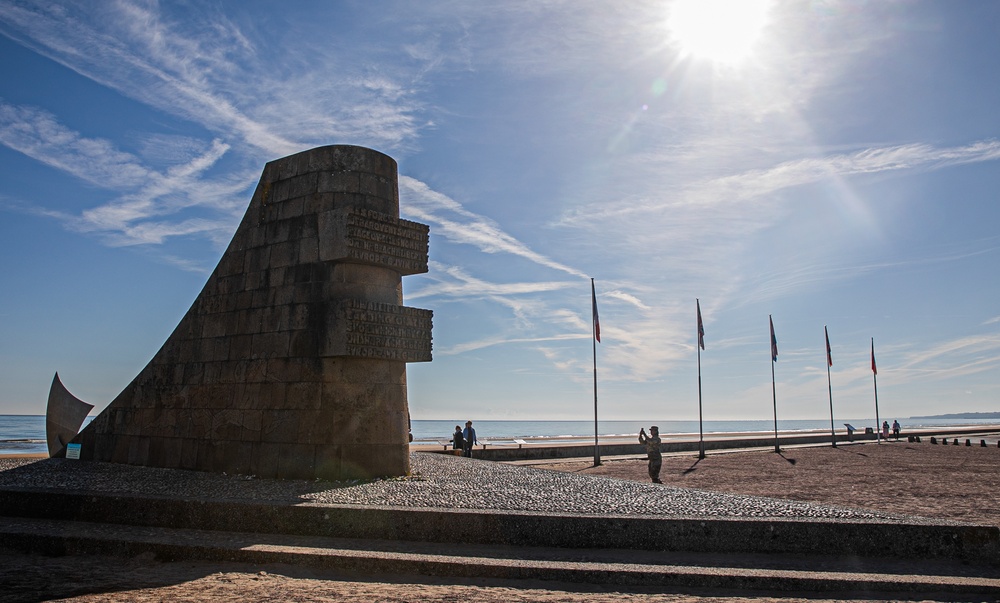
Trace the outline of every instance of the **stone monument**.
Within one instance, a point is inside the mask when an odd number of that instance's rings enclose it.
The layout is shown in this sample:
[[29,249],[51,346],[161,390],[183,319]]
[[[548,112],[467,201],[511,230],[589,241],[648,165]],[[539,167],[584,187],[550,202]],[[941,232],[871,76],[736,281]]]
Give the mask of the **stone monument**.
[[409,468],[409,420],[406,385],[406,362],[431,361],[432,311],[402,306],[401,277],[428,270],[428,226],[400,219],[396,162],[375,150],[353,146],[324,146],[267,163],[240,227],[207,283],[168,340],[136,378],[72,441],[81,444],[80,459],[278,478],[336,479],[407,475]]

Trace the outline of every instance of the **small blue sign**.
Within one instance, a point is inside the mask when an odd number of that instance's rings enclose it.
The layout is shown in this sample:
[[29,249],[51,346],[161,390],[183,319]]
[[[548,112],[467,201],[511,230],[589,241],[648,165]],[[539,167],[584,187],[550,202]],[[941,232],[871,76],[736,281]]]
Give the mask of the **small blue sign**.
[[79,459],[81,452],[81,444],[77,443],[72,443],[67,444],[66,459]]

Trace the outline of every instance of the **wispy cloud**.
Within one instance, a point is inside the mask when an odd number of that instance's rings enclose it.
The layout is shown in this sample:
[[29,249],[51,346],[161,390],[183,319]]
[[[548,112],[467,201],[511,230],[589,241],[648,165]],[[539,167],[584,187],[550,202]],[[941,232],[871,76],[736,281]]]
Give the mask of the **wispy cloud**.
[[599,224],[606,219],[694,206],[704,209],[720,206],[733,207],[748,201],[764,199],[779,191],[818,182],[862,175],[921,169],[932,170],[961,164],[1000,160],[1000,141],[985,140],[958,147],[940,148],[925,144],[915,144],[869,148],[850,153],[789,160],[768,168],[750,170],[736,174],[696,182],[674,190],[672,194],[642,199],[631,199],[624,203],[595,205],[575,210],[564,215],[560,223],[581,227]]
[[974,374],[1000,367],[1000,334],[982,334],[933,343],[907,353],[903,359],[897,363],[896,368],[909,373],[922,372],[933,374],[936,379],[949,378]]
[[486,253],[505,253],[521,257],[537,264],[586,279],[583,272],[544,256],[509,234],[493,221],[465,209],[461,204],[441,193],[434,191],[424,183],[411,177],[399,176],[400,195],[405,207],[404,212],[417,220],[431,223],[434,227],[434,233],[456,243],[471,245]]
[[579,283],[552,281],[544,282],[494,283],[470,276],[461,267],[449,266],[431,260],[430,267],[435,276],[432,278],[438,282],[407,293],[408,299],[418,299],[423,297],[436,296],[452,298],[488,297],[551,292],[577,286]]
[[366,72],[364,66],[352,69],[330,54],[331,49],[308,47],[305,54],[288,56],[287,63],[300,62],[297,66],[279,64],[232,21],[206,6],[199,16],[198,27],[192,29],[190,20],[173,19],[164,5],[125,1],[86,9],[71,5],[33,3],[0,5],[0,22],[9,36],[90,79],[149,106],[193,122],[268,159],[341,138],[381,147],[397,148],[412,141],[419,130],[414,112],[418,105],[408,101],[413,91],[385,74]]
[[[155,133],[140,136],[140,156],[125,151],[108,140],[83,136],[44,109],[0,102],[0,143],[112,194],[107,202],[77,212],[61,202],[59,208],[36,208],[36,212],[60,218],[70,228],[99,235],[110,245],[159,244],[171,237],[198,236],[225,243],[240,213],[263,160],[338,140],[391,149],[410,146],[418,134],[414,90],[390,74],[342,61],[333,48],[302,45],[303,52],[272,55],[260,46],[268,41],[244,30],[221,12],[206,7],[196,22],[171,16],[171,7],[130,0],[84,9],[73,4],[34,2],[0,4],[0,32],[85,77],[145,105],[199,125],[214,134],[212,141]],[[240,166],[221,175],[208,175],[223,156],[236,153],[229,163]],[[209,215],[189,215],[191,207],[209,211]],[[413,61],[435,61],[421,55]]]
[[[103,205],[82,210],[79,214],[65,208],[67,200],[63,200],[61,209],[37,209],[34,213],[58,218],[73,230],[100,234],[110,245],[157,244],[172,236],[203,235],[216,240],[221,232],[231,232],[236,211],[245,201],[235,201],[247,188],[247,174],[229,174],[212,180],[203,175],[229,150],[229,146],[219,141],[161,172],[148,167],[139,157],[119,150],[110,141],[85,137],[61,124],[53,115],[36,108],[0,104],[0,143],[95,186],[123,194]],[[224,216],[211,219],[200,217],[170,221],[158,219],[192,207],[199,207]]]
[[56,117],[45,111],[34,107],[21,107],[0,103],[0,143],[45,164],[74,176],[92,185],[104,188],[130,188],[139,186],[145,182],[150,172],[132,155],[119,150],[108,140],[86,138],[60,124]]
[[584,334],[564,334],[550,337],[530,338],[514,338],[492,337],[476,341],[472,341],[459,344],[443,350],[439,350],[439,353],[446,355],[452,355],[464,353],[499,345],[514,344],[537,343],[578,340],[590,337]]

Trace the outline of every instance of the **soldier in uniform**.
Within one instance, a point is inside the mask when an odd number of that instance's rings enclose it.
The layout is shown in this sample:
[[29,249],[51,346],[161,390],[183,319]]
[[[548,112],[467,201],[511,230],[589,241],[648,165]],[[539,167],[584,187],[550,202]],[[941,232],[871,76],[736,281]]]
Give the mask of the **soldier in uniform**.
[[651,426],[648,437],[643,428],[640,429],[639,438],[639,443],[646,446],[648,459],[648,473],[653,483],[662,483],[659,477],[662,463],[662,459],[660,447],[661,443],[657,426]]

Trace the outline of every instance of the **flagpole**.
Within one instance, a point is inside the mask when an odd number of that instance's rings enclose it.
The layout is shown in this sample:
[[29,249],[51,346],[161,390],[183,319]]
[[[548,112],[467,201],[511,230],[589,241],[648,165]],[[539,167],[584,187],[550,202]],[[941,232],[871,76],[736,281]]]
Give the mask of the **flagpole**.
[[772,361],[771,369],[772,375],[772,392],[773,396],[774,418],[775,453],[780,453],[780,449],[778,441],[777,421],[776,414],[776,392],[775,381],[774,362]]
[[772,378],[772,390],[774,417],[775,452],[780,454],[780,449],[778,441],[778,435],[776,409],[776,390],[774,365],[776,361],[776,340],[774,335],[773,322],[770,314],[769,319],[771,333],[772,353],[772,362],[771,366]]
[[594,457],[594,466],[601,466],[601,462],[599,449],[598,410],[598,387],[596,358],[597,324],[596,293],[594,285],[594,280],[592,277],[592,295],[593,309],[592,332],[593,362],[594,396],[594,416],[595,434]]
[[824,331],[826,340],[827,358],[828,388],[830,404],[831,433],[832,445],[833,447],[837,447],[836,437],[834,423],[833,403],[832,396],[832,388],[831,373],[830,369],[832,365],[832,358],[827,327],[825,324]]
[[876,417],[876,425],[877,443],[881,444],[881,436],[882,432],[878,409],[877,386],[877,372],[874,353],[874,341],[872,337],[871,344],[871,355],[873,375],[874,398]]
[[702,382],[701,373],[700,352],[704,341],[703,326],[700,311],[700,302],[696,297],[697,316],[698,322],[697,345],[696,343],[697,353],[698,384],[699,422],[699,459],[703,459],[706,457],[703,433],[702,392]]

